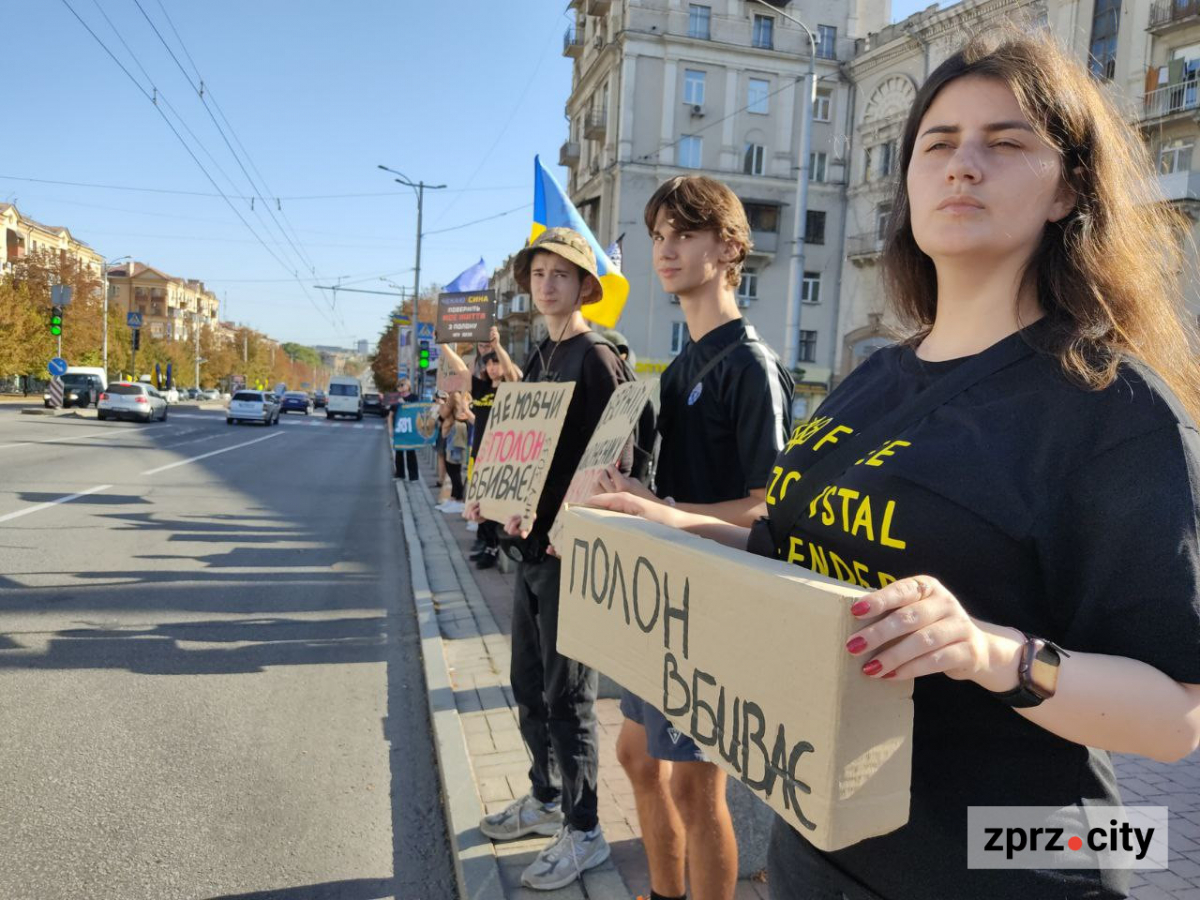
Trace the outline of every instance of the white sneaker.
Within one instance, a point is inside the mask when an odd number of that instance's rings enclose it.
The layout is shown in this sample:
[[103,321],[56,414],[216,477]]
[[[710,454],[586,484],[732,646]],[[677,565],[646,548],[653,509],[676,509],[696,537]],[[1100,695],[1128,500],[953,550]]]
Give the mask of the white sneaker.
[[537,890],[552,890],[561,888],[581,878],[582,873],[603,863],[610,856],[610,849],[599,826],[589,832],[577,831],[564,826],[555,841],[541,851],[536,859],[522,874],[522,885]]
[[478,531],[479,523],[473,521],[469,521],[466,525],[466,530],[470,533],[474,533]]
[[536,800],[530,793],[508,805],[503,811],[484,817],[480,822],[480,830],[485,836],[497,840],[511,840],[531,834],[536,834],[549,836],[558,834],[563,824],[564,818],[560,805],[556,803],[547,805]]
[[457,514],[463,512],[465,508],[464,501],[450,500],[439,507],[440,511],[447,514]]

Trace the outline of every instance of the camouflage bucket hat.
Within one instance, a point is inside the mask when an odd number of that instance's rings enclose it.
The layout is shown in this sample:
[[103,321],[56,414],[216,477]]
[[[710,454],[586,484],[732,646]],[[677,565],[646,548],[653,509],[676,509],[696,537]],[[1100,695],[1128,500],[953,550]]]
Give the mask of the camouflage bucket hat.
[[[575,230],[564,227],[554,227],[546,230],[531,243],[517,254],[513,267],[514,278],[519,286],[525,291],[529,291],[529,273],[533,255],[538,252],[548,252],[553,253],[574,264],[596,279],[597,285],[601,286],[594,252],[585,238]],[[597,290],[585,303],[598,302],[602,297],[602,290]]]

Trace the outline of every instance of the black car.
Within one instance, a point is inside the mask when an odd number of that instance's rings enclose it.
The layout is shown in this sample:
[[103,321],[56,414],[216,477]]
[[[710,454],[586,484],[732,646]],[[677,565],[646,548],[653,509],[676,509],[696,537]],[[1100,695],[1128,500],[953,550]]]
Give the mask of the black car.
[[312,402],[314,410],[326,407],[327,399],[325,392],[317,389],[312,395]]
[[[69,372],[60,377],[63,388],[62,404],[64,408],[75,406],[85,407],[97,405],[102,389],[102,385],[100,379],[94,375],[75,372]],[[44,395],[44,403],[46,407],[51,407],[48,389]]]
[[381,416],[387,416],[387,410],[383,404],[381,395],[378,393],[363,393],[363,414],[369,413]]

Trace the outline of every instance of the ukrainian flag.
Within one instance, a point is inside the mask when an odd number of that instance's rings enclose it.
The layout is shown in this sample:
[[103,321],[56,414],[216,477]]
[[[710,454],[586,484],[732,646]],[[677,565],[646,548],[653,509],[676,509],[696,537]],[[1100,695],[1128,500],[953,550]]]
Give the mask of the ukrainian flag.
[[600,301],[582,306],[582,311],[585,318],[606,328],[615,328],[628,298],[629,282],[617,269],[584,221],[578,211],[549,171],[540,163],[540,157],[535,156],[535,190],[533,223],[529,240],[533,240],[550,227],[568,227],[584,235],[595,255],[604,297]]

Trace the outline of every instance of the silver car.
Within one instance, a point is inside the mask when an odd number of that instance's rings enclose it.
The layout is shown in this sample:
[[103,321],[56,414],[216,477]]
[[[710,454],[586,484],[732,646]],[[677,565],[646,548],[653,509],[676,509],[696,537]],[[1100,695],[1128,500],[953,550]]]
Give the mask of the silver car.
[[132,419],[148,423],[154,420],[167,421],[167,401],[153,386],[140,382],[115,382],[109,384],[104,392],[100,394],[97,406],[97,416],[99,420],[116,419]]
[[226,420],[229,425],[242,422],[257,422],[268,426],[278,423],[280,412],[279,404],[273,393],[259,390],[239,390],[233,396],[228,406]]

